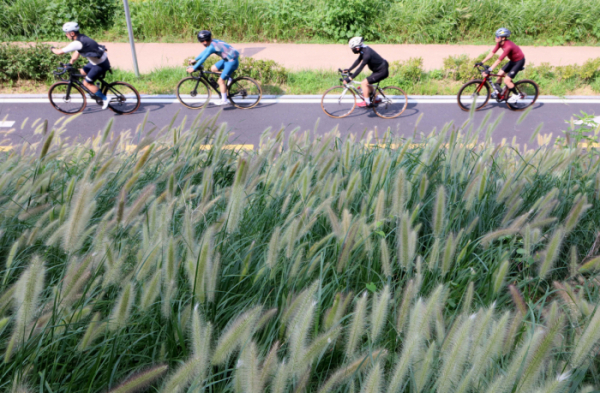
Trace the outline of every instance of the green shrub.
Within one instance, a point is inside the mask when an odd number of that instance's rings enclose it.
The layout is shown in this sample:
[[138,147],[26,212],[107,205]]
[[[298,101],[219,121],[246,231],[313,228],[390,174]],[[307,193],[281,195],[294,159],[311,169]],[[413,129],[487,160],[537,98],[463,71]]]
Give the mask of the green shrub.
[[91,2],[86,0],[54,0],[50,1],[40,0],[0,0],[0,38],[5,39],[9,37],[25,37],[36,40],[42,37],[57,39],[64,36],[61,28],[62,24],[68,21],[75,21],[79,23],[83,31],[90,33],[108,29],[113,26],[115,13],[118,7],[122,6],[119,0],[95,0]]
[[[22,45],[0,44],[0,80],[44,80],[53,78],[52,73],[59,65],[59,61],[68,62],[68,57],[54,55],[50,50],[50,46],[45,44],[33,45]],[[85,64],[85,60],[80,58],[76,64],[78,66]]]
[[[262,83],[266,83],[283,84],[287,82],[288,76],[288,70],[274,61],[272,60],[263,60],[250,57],[241,56],[239,67],[235,74],[237,76],[248,76],[257,80]],[[221,59],[216,56],[211,56],[204,62],[204,69],[208,70]],[[188,59],[184,59],[183,65],[188,65]]]
[[416,83],[421,80],[423,72],[423,59],[419,57],[420,58],[410,58],[405,61],[395,61],[391,63],[389,68],[390,76],[397,77],[402,80],[411,82]]
[[377,19],[381,16],[380,12],[389,2],[385,0],[325,0],[326,7],[324,15],[322,17],[322,30],[327,36],[339,41],[344,42],[355,36],[362,36],[366,39],[376,39],[380,37],[380,32],[375,24]]
[[589,59],[581,66],[580,71],[581,78],[587,81],[599,76],[597,75],[600,71],[600,58],[595,59]]

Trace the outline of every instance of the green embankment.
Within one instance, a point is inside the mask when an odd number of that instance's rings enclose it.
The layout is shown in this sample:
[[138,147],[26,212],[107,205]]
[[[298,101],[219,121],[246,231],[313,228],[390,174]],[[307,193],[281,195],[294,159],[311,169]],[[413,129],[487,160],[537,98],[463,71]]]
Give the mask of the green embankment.
[[0,371],[0,390],[16,392],[134,392],[142,388],[169,393],[201,390],[226,393],[337,392],[564,392],[589,392],[599,385],[597,347],[600,337],[598,234],[600,230],[600,152],[567,145],[523,151],[516,146],[495,146],[488,137],[498,124],[488,116],[476,129],[468,123],[418,137],[423,143],[378,134],[378,139],[338,138],[335,131],[323,134],[264,135],[260,150],[243,153],[226,148],[227,128],[200,116],[182,123],[178,118],[158,133],[144,122],[136,150],[127,149],[133,135],[118,137],[107,127],[94,141],[70,146],[57,138],[67,122],[50,127],[40,119],[21,125],[42,137],[39,144],[0,154]]
[[[54,80],[52,72],[61,60],[66,62],[69,56],[57,57],[51,53],[48,46],[22,47],[0,44],[0,81],[2,85],[0,93],[29,92],[45,93]],[[422,59],[410,59],[404,62],[392,62],[390,70],[390,76],[383,84],[399,86],[409,94],[422,95],[456,94],[462,83],[478,75],[473,68],[474,63],[483,58],[483,54],[476,59],[460,56],[445,58],[443,70],[423,71]],[[290,71],[272,61],[257,60],[250,58],[243,58],[238,73],[256,78],[262,85],[265,94],[321,94],[328,88],[340,83],[338,73],[323,71]],[[546,63],[539,65],[529,65],[516,79],[530,78],[534,80],[541,86],[541,94],[562,95],[576,94],[585,95],[600,93],[600,58],[590,60],[583,65],[555,66]],[[174,94],[178,81],[186,76],[184,67],[160,69],[136,78],[133,72],[116,70],[113,75],[109,75],[109,80],[122,80],[132,84],[143,94]],[[215,56],[211,56],[205,65],[209,67],[219,59]],[[80,60],[80,64],[84,64],[84,60]]]
[[[519,44],[563,45],[572,43],[596,45],[600,39],[600,2],[593,0],[525,0],[521,1],[473,0],[216,0],[129,0],[136,39],[148,42],[161,41],[191,41],[199,29],[208,28],[220,37],[239,42],[273,41],[334,42],[345,41],[351,36],[362,35],[372,42],[401,43],[433,43],[488,42],[497,28],[504,26],[512,30]],[[0,0],[0,39],[4,41],[17,39],[40,40],[61,37],[60,25],[69,20],[77,20],[89,33],[107,40],[125,40],[127,35],[122,2],[118,0],[97,0],[91,3],[83,0]]]

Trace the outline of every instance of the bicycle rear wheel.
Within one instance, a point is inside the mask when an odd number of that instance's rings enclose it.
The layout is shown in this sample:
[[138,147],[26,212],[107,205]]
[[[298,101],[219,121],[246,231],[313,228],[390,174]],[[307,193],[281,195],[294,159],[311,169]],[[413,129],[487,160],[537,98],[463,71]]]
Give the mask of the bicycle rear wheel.
[[130,114],[134,112],[139,108],[141,101],[140,96],[136,89],[130,84],[123,82],[114,82],[107,85],[105,89],[104,93],[108,98],[110,100],[109,107],[113,112],[120,114]]
[[474,104],[475,106],[475,110],[478,110],[485,106],[488,102],[491,94],[489,83],[482,80],[473,80],[464,84],[459,91],[457,97],[457,101],[460,108],[465,111],[470,111]]
[[384,88],[379,89],[375,97],[375,105],[372,110],[380,117],[387,119],[395,118],[401,115],[406,110],[408,103],[408,98],[406,93],[400,88],[393,86],[389,86]]
[[187,77],[180,81],[177,86],[177,97],[183,105],[191,109],[199,109],[205,106],[209,102],[211,95],[211,91],[207,83],[202,79],[191,77]]
[[78,86],[74,84],[70,84],[69,82],[57,82],[51,86],[48,93],[48,97],[51,104],[56,110],[62,113],[70,115],[80,113],[86,106],[86,96],[83,90]]
[[356,106],[356,94],[350,89],[343,86],[336,86],[329,89],[322,95],[321,106],[324,112],[329,116],[333,118],[342,118],[347,116],[352,113]]
[[228,88],[228,97],[231,103],[236,107],[242,109],[249,109],[255,107],[259,102],[262,96],[262,90],[259,83],[255,80],[249,77],[243,77],[235,78]]
[[520,96],[517,102],[507,102],[510,100],[510,96],[506,103],[508,107],[512,110],[517,111],[521,111],[529,107],[535,103],[539,95],[539,87],[534,81],[530,80],[521,80],[515,83],[515,87],[518,92]]

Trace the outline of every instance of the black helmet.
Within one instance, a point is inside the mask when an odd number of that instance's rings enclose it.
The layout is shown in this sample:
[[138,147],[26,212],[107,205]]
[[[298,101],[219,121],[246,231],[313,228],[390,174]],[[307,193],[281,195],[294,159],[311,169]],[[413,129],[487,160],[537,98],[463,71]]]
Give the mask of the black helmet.
[[206,30],[201,30],[197,35],[198,41],[201,42],[211,40],[212,35],[210,31]]

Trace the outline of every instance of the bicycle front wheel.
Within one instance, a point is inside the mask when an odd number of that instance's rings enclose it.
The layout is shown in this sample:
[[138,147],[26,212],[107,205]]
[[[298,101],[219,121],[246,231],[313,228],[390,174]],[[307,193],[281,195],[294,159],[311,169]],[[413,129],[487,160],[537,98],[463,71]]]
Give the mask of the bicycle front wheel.
[[350,89],[343,86],[336,86],[327,90],[322,96],[321,105],[323,111],[329,116],[333,118],[344,118],[352,113],[356,106],[356,94]]
[[211,95],[211,90],[205,81],[201,79],[193,77],[187,77],[180,81],[177,86],[177,97],[182,104],[188,108],[193,109],[199,109],[205,106],[209,102]]
[[489,83],[482,80],[472,80],[462,86],[457,96],[457,101],[460,108],[465,111],[470,111],[473,106],[475,106],[475,110],[479,110],[487,104],[490,98],[491,93]]
[[108,84],[104,92],[110,101],[109,108],[114,112],[120,114],[130,114],[134,112],[139,108],[141,101],[140,96],[136,89],[130,84],[123,82],[114,82],[109,84]]
[[378,90],[375,96],[375,105],[372,110],[380,117],[387,119],[395,118],[401,115],[406,110],[408,103],[408,98],[406,93],[400,88],[393,86],[389,86]]
[[48,95],[49,100],[52,106],[58,111],[65,114],[71,115],[79,113],[86,107],[86,97],[84,91],[77,85],[66,82],[58,82],[50,87]]
[[236,107],[242,109],[249,109],[255,107],[259,102],[262,96],[262,90],[259,83],[255,80],[249,77],[240,77],[233,80],[231,84],[228,88],[228,97],[231,103]]
[[519,96],[515,102],[508,102],[512,99],[509,97],[506,103],[508,107],[512,110],[517,111],[521,111],[529,107],[535,103],[539,95],[539,87],[534,81],[530,80],[521,80],[515,83],[515,89],[519,92]]

